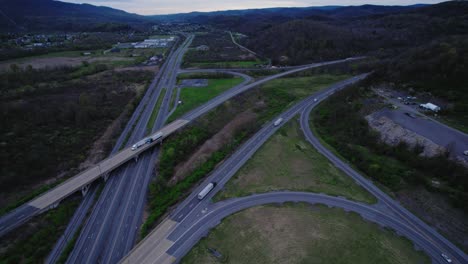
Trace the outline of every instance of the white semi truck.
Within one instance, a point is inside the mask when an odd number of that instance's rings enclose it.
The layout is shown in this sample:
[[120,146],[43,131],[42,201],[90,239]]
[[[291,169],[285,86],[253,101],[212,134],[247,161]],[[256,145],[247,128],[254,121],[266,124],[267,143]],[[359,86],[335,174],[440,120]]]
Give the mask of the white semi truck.
[[134,151],[142,146],[146,144],[147,139],[142,139],[144,140],[141,140],[134,144],[131,148],[132,151]]
[[162,138],[163,134],[164,133],[160,132],[152,136],[139,141],[132,146],[132,151],[134,151],[142,146],[146,144],[150,144],[154,141],[158,140],[158,139]]
[[198,199],[201,200],[215,187],[215,183],[210,183],[204,188],[203,189],[197,196]]

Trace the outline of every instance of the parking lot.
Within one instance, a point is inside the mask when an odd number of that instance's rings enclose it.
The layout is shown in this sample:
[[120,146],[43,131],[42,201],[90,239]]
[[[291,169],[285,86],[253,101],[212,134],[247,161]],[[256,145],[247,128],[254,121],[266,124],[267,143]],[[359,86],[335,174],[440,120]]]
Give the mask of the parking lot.
[[385,116],[404,128],[412,131],[428,139],[441,146],[449,149],[452,157],[457,157],[463,159],[468,163],[468,156],[463,155],[463,151],[468,150],[468,136],[456,130],[449,128],[446,126],[420,115],[406,111],[400,108],[395,110],[389,109],[384,109],[373,114],[374,117],[378,118],[382,116]]

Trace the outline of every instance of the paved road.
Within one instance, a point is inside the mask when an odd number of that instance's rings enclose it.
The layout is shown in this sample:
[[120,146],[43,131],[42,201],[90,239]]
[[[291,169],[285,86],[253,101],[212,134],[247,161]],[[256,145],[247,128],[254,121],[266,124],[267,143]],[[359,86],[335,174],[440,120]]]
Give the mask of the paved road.
[[442,258],[439,254],[446,253],[454,260],[454,263],[468,263],[468,258],[466,254],[434,230],[395,201],[377,187],[369,180],[356,171],[347,164],[337,157],[320,142],[316,136],[311,131],[309,123],[310,111],[325,97],[318,97],[318,102],[310,105],[304,109],[301,114],[301,127],[307,139],[319,152],[330,160],[333,164],[355,180],[360,185],[376,197],[388,214],[393,214],[401,219],[409,226],[424,236],[427,241],[435,245],[437,249],[438,258],[433,260],[439,262],[440,262]]
[[[63,197],[58,197],[61,199],[50,201],[44,205],[36,207],[32,204],[31,204],[34,200],[20,207],[6,215],[0,218],[0,237],[28,220],[35,215],[40,213],[56,205],[61,200],[72,194],[74,191]],[[145,94],[138,105],[120,136],[113,149],[109,158],[117,153],[124,142],[127,134],[131,132],[132,128],[143,112],[145,108],[151,101],[153,96],[156,91],[156,85],[160,78],[163,71],[161,69],[157,74],[151,83]],[[89,172],[100,172],[101,169],[91,168],[91,171],[86,171],[73,177],[75,178],[80,177],[85,178],[80,181],[81,184],[75,187],[71,186],[76,191],[87,185],[87,181],[92,181],[101,177],[103,175],[91,175],[95,177],[89,179]],[[64,192],[56,189],[62,189],[70,187],[69,184],[56,187],[53,191],[58,191],[52,193],[52,191],[46,193],[50,198],[50,194],[61,194]],[[78,210],[80,213],[73,217],[77,217],[83,214],[81,206]],[[90,196],[95,190],[94,188],[90,188],[89,192]],[[127,147],[133,142],[128,141]],[[77,229],[75,228],[67,229],[68,230]],[[173,51],[172,50],[169,56],[170,57]],[[70,185],[73,185],[73,181]]]
[[[158,152],[157,148],[139,155],[137,163],[131,162],[119,169],[116,175],[111,176],[96,204],[96,206],[85,225],[67,262],[72,263],[116,263],[134,244],[142,216],[147,187],[151,178],[154,166],[154,161]],[[163,89],[166,91],[159,113],[154,125],[154,129],[160,129],[163,125],[161,116],[165,116],[168,112],[164,112],[168,106],[167,102],[171,95],[169,86],[175,76],[172,72],[177,72],[177,68],[187,47],[193,37],[189,37],[169,59],[162,72],[156,91],[147,106],[146,110],[140,118],[128,144],[141,139],[147,132],[147,123]]]
[[[147,144],[135,151],[132,151],[127,148],[104,160],[93,167],[71,178],[65,182],[8,214],[0,219],[0,237],[28,220],[35,215],[47,210],[51,207],[55,206],[63,199],[110,172],[115,170],[111,175],[116,175],[128,173],[128,168],[121,170],[117,170],[119,166],[138,156],[158,143]],[[229,90],[219,95],[211,100],[207,103],[189,112],[179,119],[161,128],[158,132],[163,132],[165,138],[175,131],[227,100],[247,90],[271,80],[301,71],[313,68],[357,60],[363,59],[365,57],[356,57],[326,62],[310,64],[271,76],[266,77],[258,81],[239,88]],[[144,132],[146,123],[139,122],[139,126],[134,129],[140,134],[136,133],[130,139],[129,143],[133,143],[144,137]],[[163,87],[159,85],[160,89],[154,92],[149,104],[154,105],[160,92]],[[171,84],[163,73],[160,83]],[[150,113],[146,110],[144,116],[139,119],[148,120]],[[121,185],[114,184],[113,180],[109,188],[122,188]],[[170,97],[166,97],[165,102],[170,101]],[[176,82],[172,77],[172,82]],[[133,164],[128,166],[135,166]]]
[[468,156],[463,155],[463,151],[468,150],[468,135],[456,130],[447,127],[438,122],[434,122],[433,120],[421,117],[417,114],[415,119],[405,114],[407,111],[400,109],[392,110],[388,109],[384,109],[371,115],[377,118],[384,116],[392,120],[403,127],[431,140],[435,143],[443,147],[448,147],[449,150],[452,157],[458,157],[468,162]]
[[[82,224],[86,215],[88,212],[93,202],[97,188],[93,185],[87,193],[68,224],[66,229],[55,245],[45,262],[46,263],[54,263],[57,261],[70,239],[72,239],[75,233]],[[136,126],[136,122],[143,113],[143,111],[148,110],[146,107],[151,101],[152,96],[157,90],[156,84],[158,83],[165,68],[167,63],[165,63],[152,81],[137,107],[130,118],[125,127],[114,146],[109,156],[113,155],[119,151],[129,133],[132,132],[132,127]],[[170,52],[168,58],[172,57],[175,45]],[[126,145],[127,147],[132,143],[127,141]]]
[[[412,241],[416,246],[424,251],[433,259],[440,259],[440,256],[433,244],[428,242],[426,238],[396,217],[382,212],[376,207],[344,199],[344,198],[328,196],[329,195],[301,192],[273,192],[226,200],[208,206],[197,221],[192,223],[190,229],[177,237],[172,245],[167,251],[169,255],[174,256],[176,260],[180,260],[183,256],[187,254],[194,245],[198,242],[200,238],[206,236],[211,228],[213,228],[219,224],[223,218],[245,209],[256,206],[267,204],[274,204],[288,202],[304,202],[312,204],[322,204],[331,207],[337,207],[360,214],[364,218],[383,226],[391,228]],[[138,259],[138,263],[152,263],[142,259]],[[445,263],[442,261],[436,261],[436,263]]]
[[[181,236],[188,232],[196,232],[190,228],[193,223],[197,222],[210,205],[210,200],[224,185],[268,139],[272,135],[278,130],[280,126],[274,126],[272,121],[266,125],[251,138],[246,142],[232,155],[212,172],[209,177],[195,189],[189,197],[182,202],[170,216],[138,245],[122,262],[125,263],[160,263],[166,261],[174,261],[178,256],[173,255],[168,251]],[[316,97],[332,93],[368,76],[366,75],[360,75],[341,82],[340,82],[305,99],[296,104],[276,118],[282,117],[285,123],[300,112],[302,108],[313,102]],[[210,182],[216,182],[216,187],[209,193],[205,199],[201,201],[196,198],[197,194]]]
[[[317,148],[338,167],[347,173],[379,199],[379,203],[373,206],[365,205],[340,198],[308,193],[293,193],[287,192],[271,193],[224,201],[213,205],[209,201],[255,152],[278,128],[269,123],[244,144],[229,158],[222,164],[180,204],[174,212],[166,219],[148,236],[141,242],[120,263],[170,263],[175,262],[185,255],[196,242],[207,233],[209,229],[218,224],[221,219],[242,209],[261,204],[291,201],[301,201],[313,203],[321,203],[342,208],[360,213],[364,218],[392,228],[412,241],[432,258],[434,263],[446,263],[440,254],[445,251],[454,259],[454,263],[467,263],[466,255],[443,238],[430,228],[426,226],[421,229],[425,224],[401,207],[395,211],[394,202],[374,186],[371,182],[359,175],[355,175],[350,167],[336,161],[336,157],[327,150],[320,148],[320,144],[316,138],[312,136],[308,127],[308,119],[311,109],[322,100],[335,91],[359,79],[355,79],[347,83],[335,86],[320,92],[299,103],[278,117],[283,117],[286,121],[301,111],[301,124],[308,139]],[[204,200],[200,201],[195,196],[210,182],[216,182],[217,184],[213,191],[209,193]],[[447,245],[450,249],[444,249]],[[366,76],[358,76],[362,78]]]

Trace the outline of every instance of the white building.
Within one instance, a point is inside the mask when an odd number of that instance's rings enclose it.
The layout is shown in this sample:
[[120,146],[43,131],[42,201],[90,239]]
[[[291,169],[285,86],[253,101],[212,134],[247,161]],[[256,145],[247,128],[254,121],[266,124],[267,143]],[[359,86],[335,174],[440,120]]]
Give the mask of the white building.
[[429,103],[424,104],[420,104],[421,109],[422,108],[436,112],[440,111],[441,109],[440,107],[434,104],[427,102]]

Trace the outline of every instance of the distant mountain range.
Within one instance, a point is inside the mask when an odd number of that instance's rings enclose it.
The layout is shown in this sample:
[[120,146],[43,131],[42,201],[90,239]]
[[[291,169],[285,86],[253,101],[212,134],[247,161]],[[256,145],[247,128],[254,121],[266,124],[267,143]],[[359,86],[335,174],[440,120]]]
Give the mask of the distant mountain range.
[[0,0],[0,29],[4,31],[29,30],[66,30],[79,31],[83,29],[87,29],[99,23],[126,23],[130,24],[147,22],[148,18],[135,14],[131,14],[124,11],[107,7],[95,6],[87,4],[75,4],[49,0]]
[[366,16],[373,15],[404,11],[418,7],[427,6],[424,4],[414,4],[416,5],[402,6],[384,6],[372,5],[350,6],[338,6],[286,7],[256,9],[234,10],[218,11],[208,12],[195,12],[175,14],[148,16],[157,20],[173,22],[202,21],[209,18],[224,16],[278,16],[292,18],[304,18],[314,16],[352,17]]
[[181,22],[212,23],[227,17],[250,17],[262,20],[278,19],[280,21],[286,21],[292,19],[316,17],[318,19],[325,19],[331,17],[355,17],[382,14],[392,12],[399,12],[422,6],[423,5],[401,6],[377,6],[373,5],[355,6],[331,6],[296,8],[274,8],[220,11],[212,12],[195,12],[180,14],[145,16],[128,13],[124,11],[107,7],[84,4],[76,4],[50,0],[0,0],[0,31],[81,31],[93,29],[96,25],[104,23],[117,23],[129,25],[139,25],[147,23],[168,22]]

